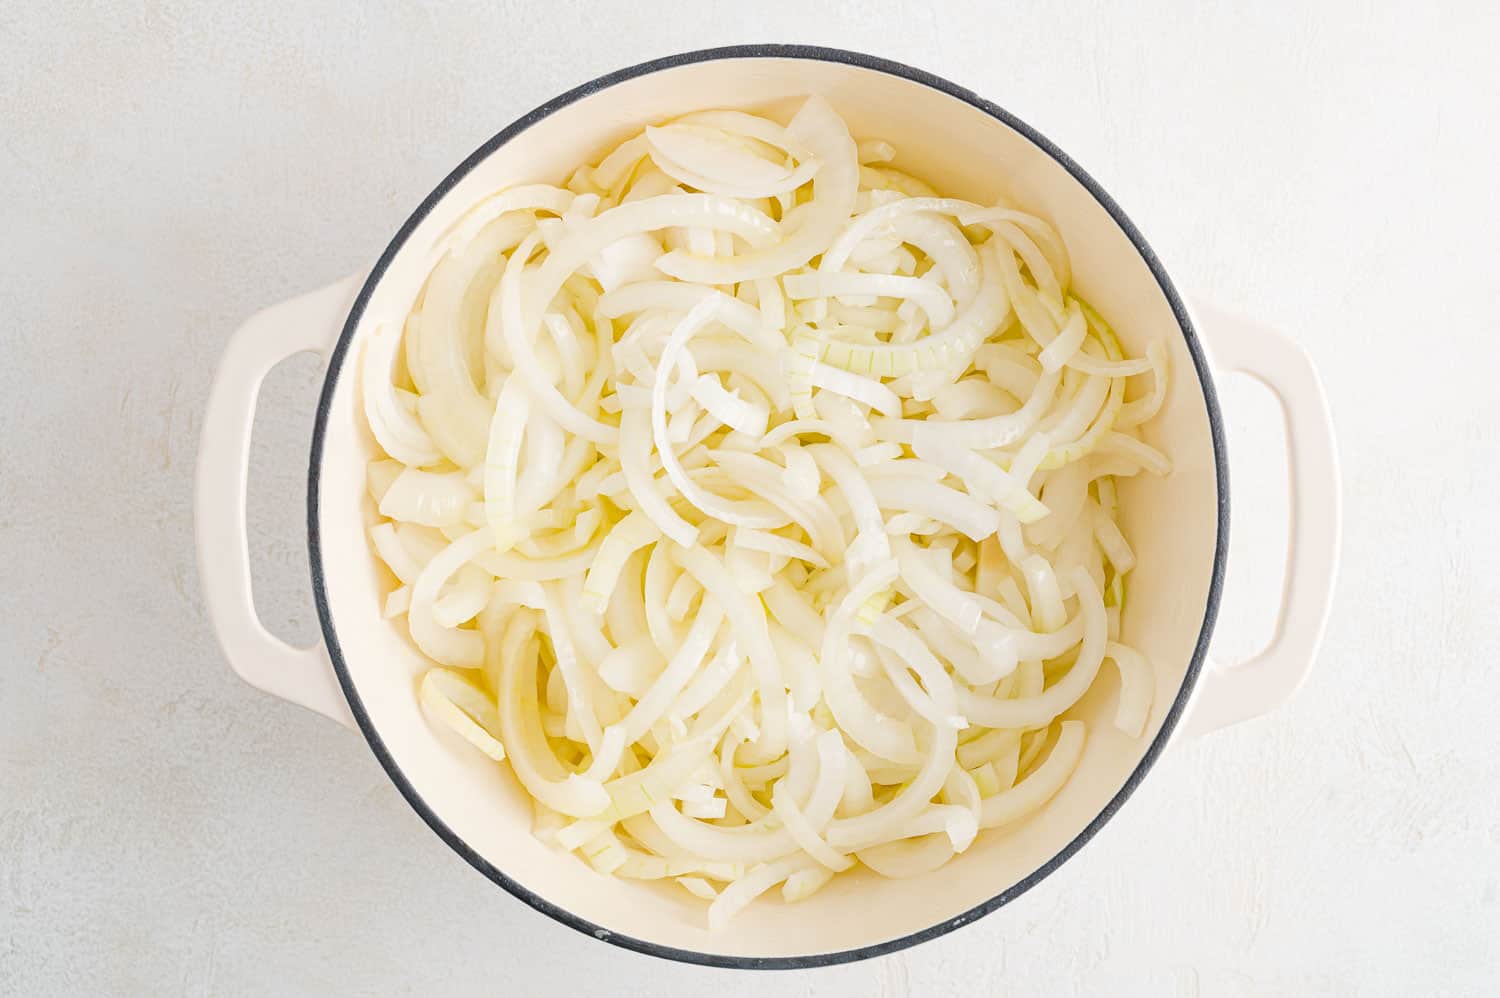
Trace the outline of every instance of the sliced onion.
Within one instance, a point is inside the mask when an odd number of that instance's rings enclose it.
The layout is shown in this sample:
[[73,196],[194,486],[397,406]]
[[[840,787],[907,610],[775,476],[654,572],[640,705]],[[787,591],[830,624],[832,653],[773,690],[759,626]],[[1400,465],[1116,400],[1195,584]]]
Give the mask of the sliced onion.
[[[642,281],[609,292],[600,298],[601,313],[612,318],[648,310],[687,311],[707,298],[718,295],[713,289],[694,285],[663,281]],[[767,327],[759,310],[735,299],[722,296],[712,318],[738,333],[750,344],[774,351],[783,342],[778,329],[774,333]]]
[[361,373],[361,386],[367,423],[380,446],[388,455],[405,465],[418,468],[437,462],[443,456],[415,415],[414,408],[402,403],[394,383],[394,366],[400,341],[400,332],[385,326],[378,326],[368,334]]
[[1043,764],[1013,787],[983,801],[980,824],[982,828],[992,828],[1012,823],[1036,811],[1060,791],[1081,759],[1086,733],[1083,721],[1062,721],[1058,739],[1047,759]]
[[540,184],[514,187],[490,196],[477,203],[450,226],[439,238],[451,251],[462,252],[486,226],[502,216],[514,212],[543,211],[560,216],[569,209],[576,197],[571,191]]
[[994,699],[963,688],[958,689],[958,705],[961,712],[973,723],[992,728],[1034,728],[1046,725],[1077,702],[1092,684],[1105,655],[1108,641],[1107,625],[1102,597],[1084,571],[1079,570],[1074,573],[1073,583],[1079,592],[1084,631],[1083,642],[1076,661],[1062,678],[1038,695],[1019,699]]
[[1149,718],[1154,692],[1154,677],[1149,663],[1141,653],[1112,640],[1106,647],[1105,656],[1115,662],[1119,670],[1121,684],[1115,721],[1116,727],[1129,736],[1135,738],[1143,736]]
[[781,882],[812,866],[812,860],[797,856],[761,865],[725,888],[708,908],[708,925],[711,932],[723,929],[731,918],[762,893]]
[[716,130],[688,124],[676,124],[657,128],[647,128],[645,134],[654,161],[666,173],[686,185],[708,193],[748,199],[771,197],[793,191],[812,179],[821,165],[816,159],[805,159],[796,169],[788,169],[755,155],[732,141]]
[[885,296],[910,300],[927,313],[929,325],[935,330],[947,326],[954,318],[954,302],[939,285],[926,279],[879,274],[815,271],[810,273],[790,275],[782,280],[786,293],[793,300],[840,296]]
[[498,735],[499,718],[497,709],[486,693],[459,673],[444,669],[433,669],[425,673],[420,685],[419,696],[423,707],[475,747],[495,761],[503,761],[507,756]]
[[554,810],[573,817],[586,818],[600,814],[610,806],[610,797],[602,785],[565,770],[548,747],[540,725],[540,710],[537,703],[536,669],[538,660],[534,632],[518,614],[507,629],[498,655],[502,664],[502,688],[497,698],[502,736],[513,772],[530,795]]
[[452,543],[429,562],[413,586],[408,618],[412,637],[423,653],[441,664],[465,668],[478,668],[482,663],[484,651],[483,639],[479,632],[441,626],[434,617],[433,608],[443,585],[476,554],[490,546],[491,541],[487,531],[475,531]]
[[813,96],[807,100],[787,128],[788,136],[807,148],[809,156],[821,164],[813,180],[813,196],[799,226],[776,247],[740,254],[725,260],[700,258],[674,250],[658,261],[658,268],[672,277],[697,283],[723,285],[780,274],[803,265],[820,252],[849,215],[858,185],[857,151],[844,123],[825,100]]
[[1156,685],[1146,658],[1120,641],[1127,577],[1138,557],[1120,527],[1115,475],[1170,472],[1168,457],[1143,441],[1137,427],[1166,404],[1166,344],[1129,357],[1106,321],[1073,293],[1067,248],[1049,222],[1016,209],[938,197],[923,181],[890,167],[892,146],[854,140],[826,101],[811,98],[786,125],[740,111],[698,111],[639,133],[559,187],[518,186],[487,199],[438,237],[436,265],[400,328],[381,322],[367,344],[359,389],[378,453],[364,483],[380,515],[369,540],[391,573],[383,610],[432,662],[415,689],[430,720],[509,766],[533,803],[533,833],[612,877],[676,881],[708,903],[712,929],[769,888],[800,901],[859,860],[885,876],[918,875],[967,850],[981,829],[1026,819],[1062,788],[1083,753],[1083,725],[1067,718],[1109,659],[1121,677],[1113,723],[1130,738],[1145,735]]
[[757,747],[761,756],[776,758],[786,745],[786,697],[770,641],[764,610],[758,599],[753,599],[737,584],[733,576],[716,557],[701,549],[676,548],[671,555],[687,571],[691,572],[724,609],[737,642],[749,658],[760,693],[764,725]]
[[626,562],[635,552],[655,542],[661,535],[660,531],[644,513],[635,510],[611,528],[588,567],[587,576],[583,589],[584,605],[595,612],[604,612]]
[[759,437],[764,435],[770,413],[766,406],[744,400],[736,393],[725,389],[719,378],[713,375],[704,374],[699,376],[692,389],[692,397],[712,416],[721,423],[751,437]]
[[815,361],[809,373],[810,382],[812,386],[830,391],[869,406],[887,416],[895,416],[900,414],[900,398],[878,381]]
[[982,343],[1003,322],[1009,306],[1003,286],[994,274],[994,268],[986,266],[984,279],[979,292],[963,311],[940,331],[911,343],[898,343],[867,345],[834,340],[824,341],[817,345],[814,359],[858,373],[868,373],[883,376],[900,376],[918,372],[937,372],[951,384],[967,366]]

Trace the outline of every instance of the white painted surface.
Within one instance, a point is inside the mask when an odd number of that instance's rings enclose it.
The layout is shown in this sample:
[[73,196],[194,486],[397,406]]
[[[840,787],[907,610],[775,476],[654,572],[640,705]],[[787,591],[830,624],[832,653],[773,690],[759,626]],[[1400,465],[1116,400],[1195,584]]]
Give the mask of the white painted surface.
[[[1497,263],[1500,78],[1490,57],[1500,15],[1480,2],[1423,8],[1341,3],[1233,11],[1196,4],[944,4],[940,15],[878,4],[630,4],[628,11],[559,0],[546,4],[474,3],[436,13],[419,6],[8,5],[0,18],[0,526],[0,994],[209,994],[1070,995],[1488,994],[1500,965],[1500,756],[1495,751],[1497,574]],[[750,40],[798,40],[868,50],[940,72],[1018,112],[1082,161],[1140,223],[1183,287],[1291,331],[1321,365],[1341,437],[1346,495],[1345,567],[1323,660],[1297,700],[1271,717],[1174,750],[1104,833],[1050,880],[1004,911],[921,949],[852,967],[767,977],[675,966],[590,942],[526,909],[462,864],[403,803],[360,740],[327,721],[249,690],[218,657],[197,595],[188,511],[199,410],[224,338],[255,308],[333,279],[368,259],[448,167],[517,114],[598,73],[670,51]],[[296,361],[274,374],[258,426],[250,508],[263,610],[283,634],[307,639],[314,629],[299,522],[314,365]],[[1229,644],[1253,650],[1232,604]],[[1240,479],[1235,494],[1244,512],[1263,494]]]

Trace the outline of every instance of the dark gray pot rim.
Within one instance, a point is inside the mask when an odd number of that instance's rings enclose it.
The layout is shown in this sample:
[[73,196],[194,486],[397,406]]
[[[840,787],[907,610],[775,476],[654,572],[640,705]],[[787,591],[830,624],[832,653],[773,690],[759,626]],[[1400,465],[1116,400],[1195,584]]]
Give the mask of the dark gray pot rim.
[[[447,176],[406,220],[380,257],[357,296],[332,355],[318,405],[310,455],[307,518],[308,540],[314,597],[324,640],[351,711],[376,758],[410,805],[443,841],[486,877],[541,913],[592,937],[641,953],[687,963],[739,969],[797,969],[842,964],[891,953],[942,936],[1012,901],[1043,880],[1087,843],[1131,796],[1160,755],[1183,714],[1201,671],[1220,603],[1227,552],[1229,514],[1227,461],[1221,414],[1205,355],[1183,302],[1153,250],[1128,216],[1086,171],[1043,135],[1005,110],[948,80],[897,62],[853,51],[802,45],[764,44],[704,49],[661,58],[607,74],[563,94],[529,112],[489,139]],[[437,816],[398,766],[364,708],[345,661],[329,609],[319,527],[319,474],[331,402],[351,339],[373,291],[397,252],[441,198],[489,154],[550,114],[596,92],[637,77],[685,65],[714,60],[770,57],[817,60],[851,65],[911,80],[961,100],[1007,124],[1052,157],[1091,193],[1136,247],[1170,304],[1190,352],[1207,407],[1215,455],[1218,496],[1218,532],[1210,588],[1196,646],[1182,685],[1160,731],[1122,787],[1088,826],[1053,857],[1020,882],[966,912],[909,935],[849,950],[788,957],[739,957],[669,947],[608,930],[554,904],[516,882],[477,853]]]

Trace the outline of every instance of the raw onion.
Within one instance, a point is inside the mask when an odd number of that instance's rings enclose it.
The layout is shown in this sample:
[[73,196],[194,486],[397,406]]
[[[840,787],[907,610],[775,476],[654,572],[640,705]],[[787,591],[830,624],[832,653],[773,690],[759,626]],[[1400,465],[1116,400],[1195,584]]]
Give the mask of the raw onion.
[[887,878],[921,875],[965,851],[982,829],[1024,821],[1064,789],[1086,748],[1085,724],[1071,714],[1109,661],[1119,678],[1112,721],[1131,739],[1149,731],[1154,683],[1148,658],[1119,639],[1127,578],[1138,558],[1120,525],[1116,476],[1170,472],[1170,460],[1139,433],[1167,400],[1166,345],[1128,357],[1106,321],[1076,294],[1064,240],[1038,215],[945,197],[889,166],[897,150],[879,139],[856,142],[829,103],[813,96],[785,123],[740,111],[700,111],[644,129],[561,187],[528,184],[487,196],[447,232],[422,297],[370,335],[360,383],[367,422],[382,455],[369,468],[373,550],[392,575],[382,607],[433,663],[413,689],[434,725],[511,772],[535,802],[537,836],[609,875],[674,883],[705,902],[711,929],[773,887],[797,902],[859,864]]

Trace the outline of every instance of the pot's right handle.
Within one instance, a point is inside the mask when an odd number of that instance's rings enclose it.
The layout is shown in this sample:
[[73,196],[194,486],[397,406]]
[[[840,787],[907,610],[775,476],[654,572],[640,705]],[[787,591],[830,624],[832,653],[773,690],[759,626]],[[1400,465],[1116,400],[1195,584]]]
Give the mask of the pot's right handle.
[[219,644],[234,670],[249,684],[354,728],[354,720],[321,641],[310,648],[297,648],[272,635],[259,620],[252,596],[245,504],[252,425],[261,381],[281,361],[302,352],[317,352],[326,359],[336,340],[362,275],[356,275],[266,309],[251,317],[231,338],[220,361],[205,410],[196,471],[195,528],[200,583]]
[[1321,642],[1332,598],[1339,558],[1341,489],[1333,427],[1320,379],[1306,351],[1282,334],[1196,302],[1193,311],[1217,373],[1241,372],[1265,384],[1278,398],[1284,412],[1289,458],[1291,509],[1285,581],[1274,635],[1264,652],[1235,666],[1208,662],[1184,729],[1187,734],[1202,734],[1267,713],[1295,692],[1309,673]]

